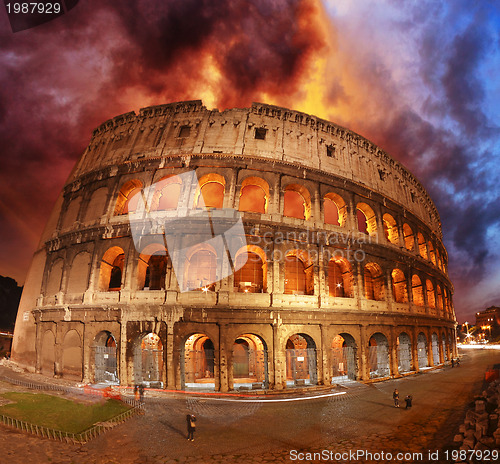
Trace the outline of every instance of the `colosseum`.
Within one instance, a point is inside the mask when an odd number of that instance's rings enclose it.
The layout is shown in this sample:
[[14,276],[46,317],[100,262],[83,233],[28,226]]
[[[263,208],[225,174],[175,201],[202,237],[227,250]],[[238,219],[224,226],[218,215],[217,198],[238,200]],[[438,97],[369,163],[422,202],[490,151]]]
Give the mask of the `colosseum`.
[[453,286],[447,275],[448,256],[442,241],[441,222],[435,206],[419,181],[403,166],[378,147],[356,133],[320,118],[280,107],[257,103],[248,108],[209,110],[199,101],[186,101],[145,108],[115,117],[99,126],[62,191],[33,258],[17,318],[12,359],[35,372],[92,383],[143,384],[152,388],[223,391],[258,389],[281,389],[406,375],[440,365],[456,355],[456,323],[452,301]]

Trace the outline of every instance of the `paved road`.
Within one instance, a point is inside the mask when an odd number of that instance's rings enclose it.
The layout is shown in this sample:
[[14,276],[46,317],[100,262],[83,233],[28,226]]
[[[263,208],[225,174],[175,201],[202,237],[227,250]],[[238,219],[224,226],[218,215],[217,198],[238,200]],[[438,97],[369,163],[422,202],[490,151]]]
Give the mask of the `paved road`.
[[[145,464],[195,462],[199,464],[207,463],[318,462],[389,462],[374,453],[391,453],[394,459],[390,462],[427,462],[428,451],[441,451],[450,444],[464,415],[466,406],[481,389],[486,367],[499,362],[499,351],[466,351],[460,368],[448,367],[404,378],[367,385],[354,383],[338,391],[346,394],[309,400],[276,402],[231,401],[209,398],[185,398],[149,399],[145,415],[133,419],[85,445],[79,446],[58,443],[24,435],[5,427],[0,427],[0,462],[10,463]],[[351,451],[351,456],[343,455],[348,459],[319,460],[307,455],[301,456],[290,450],[342,453]],[[394,408],[392,398],[393,388],[399,388],[401,399],[410,392],[414,398],[412,410]],[[198,416],[195,442],[187,442],[185,416],[189,412]],[[408,456],[396,459],[396,453],[424,453],[421,458]],[[353,455],[357,450],[371,452],[373,459]],[[439,460],[429,462],[447,462],[442,451]],[[291,457],[311,458],[300,461]]]

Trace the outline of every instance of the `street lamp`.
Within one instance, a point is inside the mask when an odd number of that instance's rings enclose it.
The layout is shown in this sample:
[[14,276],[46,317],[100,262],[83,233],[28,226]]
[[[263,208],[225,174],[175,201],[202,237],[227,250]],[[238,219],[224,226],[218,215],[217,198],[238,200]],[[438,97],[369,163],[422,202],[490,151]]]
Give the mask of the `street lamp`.
[[489,329],[489,339],[491,339],[491,325],[488,325],[480,327],[483,329],[481,330],[485,330]]

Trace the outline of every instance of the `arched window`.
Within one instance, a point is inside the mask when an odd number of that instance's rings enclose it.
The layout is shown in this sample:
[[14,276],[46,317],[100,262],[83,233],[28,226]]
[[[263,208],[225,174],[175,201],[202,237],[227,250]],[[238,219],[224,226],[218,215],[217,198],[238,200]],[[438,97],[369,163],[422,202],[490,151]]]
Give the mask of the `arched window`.
[[155,189],[152,198],[150,210],[153,211],[158,211],[175,210],[177,209],[182,186],[182,181],[180,177],[176,175],[172,175],[163,178],[154,185]]
[[306,294],[313,294],[314,292],[312,266],[307,263],[292,252],[285,257],[285,294],[297,294],[301,295]]
[[367,299],[371,300],[375,300],[379,301],[384,300],[384,283],[383,274],[382,270],[378,264],[372,263],[368,263],[365,267],[364,271],[365,285],[365,295]]
[[428,241],[429,258],[431,262],[435,265],[436,265],[436,258],[434,250],[434,248],[431,241]]
[[125,256],[122,248],[116,246],[107,250],[101,261],[99,281],[99,287],[100,291],[117,291],[121,289],[122,283],[122,276],[124,264],[124,258]]
[[384,234],[387,241],[394,245],[398,245],[399,237],[398,229],[397,224],[395,220],[391,215],[387,213],[383,215],[383,220]]
[[376,234],[377,228],[375,213],[371,207],[364,203],[358,203],[357,208],[357,213],[358,231],[373,236]]
[[124,184],[120,190],[116,203],[115,210],[115,215],[120,215],[135,211],[137,207],[137,204],[140,198],[141,191],[143,186],[141,181],[137,180],[130,180]]
[[442,311],[444,309],[443,304],[443,294],[442,290],[441,285],[437,285],[437,308]]
[[270,196],[269,189],[269,185],[263,179],[256,177],[249,177],[244,180],[241,187],[239,205],[239,211],[246,212],[266,213]]
[[419,277],[415,273],[412,277],[412,293],[413,303],[418,306],[424,306],[424,302],[423,289],[421,281]]
[[251,249],[242,249],[237,255],[235,263],[234,283],[235,290],[239,292],[250,293],[260,293],[266,291],[267,271],[267,264],[265,261],[265,257],[264,252],[256,247],[247,247]]
[[328,273],[329,295],[335,297],[353,298],[352,289],[352,273],[350,264],[345,258],[335,257],[329,261]]
[[217,281],[216,262],[216,256],[213,251],[206,249],[200,249],[192,254],[187,264],[187,287],[192,290],[213,291],[215,288],[215,282]]
[[429,307],[431,308],[435,308],[436,306],[435,298],[434,287],[432,283],[428,278],[426,281],[427,301]]
[[311,214],[311,200],[309,191],[303,186],[296,184],[291,184],[286,186],[284,194],[284,210],[283,215],[289,217],[300,219],[309,219]]
[[336,193],[331,192],[326,194],[324,198],[324,222],[327,224],[337,225],[340,226],[344,226],[345,222],[346,214],[346,208],[345,201]]
[[411,228],[407,223],[403,224],[403,231],[405,247],[408,251],[412,251],[414,248],[414,236],[413,232]]
[[199,179],[199,188],[195,195],[195,208],[199,209],[206,208],[217,208],[219,209],[223,207],[224,196],[225,192],[225,181],[224,177],[218,174],[212,173],[206,175]]
[[405,275],[403,271],[399,269],[394,269],[391,274],[392,280],[393,297],[395,302],[402,303],[407,303],[408,301],[407,284]]
[[424,238],[422,233],[419,232],[417,235],[418,241],[419,249],[420,257],[421,255],[424,259],[428,259],[427,249],[426,242]]

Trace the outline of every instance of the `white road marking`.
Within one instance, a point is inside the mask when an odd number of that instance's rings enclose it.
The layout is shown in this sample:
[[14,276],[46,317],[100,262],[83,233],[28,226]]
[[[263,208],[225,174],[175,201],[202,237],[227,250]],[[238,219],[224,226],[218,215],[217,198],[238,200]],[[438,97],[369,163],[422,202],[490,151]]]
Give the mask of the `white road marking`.
[[258,399],[260,398],[252,399],[237,399],[227,398],[205,397],[198,397],[192,399],[205,400],[207,401],[212,400],[216,401],[239,402],[260,403],[283,402],[300,401],[304,400],[319,399],[329,397],[337,396],[346,394],[348,392],[339,392],[335,393],[315,396],[294,398],[278,399]]

